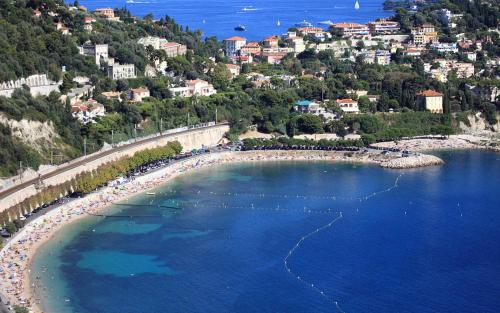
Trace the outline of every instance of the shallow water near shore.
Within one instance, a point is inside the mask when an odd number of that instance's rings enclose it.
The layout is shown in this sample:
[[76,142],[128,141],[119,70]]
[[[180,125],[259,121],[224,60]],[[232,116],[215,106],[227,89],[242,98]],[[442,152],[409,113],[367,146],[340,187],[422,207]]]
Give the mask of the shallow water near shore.
[[38,292],[46,312],[370,312],[498,312],[500,308],[500,248],[500,199],[500,164],[498,154],[480,151],[443,151],[436,154],[445,160],[446,165],[405,171],[383,169],[375,166],[321,162],[263,162],[224,165],[192,171],[157,189],[155,196],[140,195],[128,200],[129,205],[115,206],[105,210],[113,217],[104,218],[89,217],[59,231],[52,241],[44,245],[34,260],[31,277],[39,276],[45,289]]

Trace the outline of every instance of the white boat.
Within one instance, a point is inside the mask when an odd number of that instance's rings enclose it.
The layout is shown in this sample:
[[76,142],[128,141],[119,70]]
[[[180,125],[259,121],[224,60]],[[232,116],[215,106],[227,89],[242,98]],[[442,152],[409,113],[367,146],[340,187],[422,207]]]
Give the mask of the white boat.
[[331,20],[328,20],[319,22],[317,23],[321,25],[325,25],[329,26],[334,24]]
[[360,9],[360,5],[358,1],[357,0],[354,7],[356,10]]
[[243,8],[242,11],[246,11],[244,12],[251,11],[256,11],[259,9],[254,8],[251,6],[247,6]]
[[150,195],[152,196],[155,195],[155,192],[148,192],[145,194]]
[[304,27],[302,28],[309,27],[313,27],[313,26],[309,21],[308,23],[305,19],[304,21],[299,23],[295,24],[296,27]]
[[281,24],[279,20],[277,22],[277,26],[280,26]]

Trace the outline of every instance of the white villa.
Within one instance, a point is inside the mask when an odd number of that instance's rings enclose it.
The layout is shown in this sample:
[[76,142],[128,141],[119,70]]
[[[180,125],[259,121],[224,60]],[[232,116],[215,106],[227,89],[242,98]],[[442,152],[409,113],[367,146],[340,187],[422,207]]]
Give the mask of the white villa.
[[176,87],[170,88],[171,93],[176,97],[180,97],[203,96],[209,96],[217,93],[212,84],[211,84],[203,80],[198,79],[194,80],[190,80],[186,81],[186,86],[182,87]]
[[107,61],[109,56],[108,55],[108,45],[106,44],[93,44],[89,41],[80,46],[79,49],[79,53],[83,55],[89,56],[94,58],[95,62],[95,64],[100,65],[101,65],[101,56],[103,59],[103,61]]
[[359,111],[358,102],[354,100],[350,99],[340,99],[336,100],[336,102],[337,104],[344,113],[352,113],[356,114],[360,112]]
[[246,45],[246,39],[241,37],[233,36],[235,37],[231,37],[224,40],[225,44],[225,48],[226,56],[234,56],[238,55],[242,47]]
[[113,80],[124,79],[136,78],[135,64],[123,64],[115,63],[113,59],[108,59],[107,71],[108,77],[112,78]]

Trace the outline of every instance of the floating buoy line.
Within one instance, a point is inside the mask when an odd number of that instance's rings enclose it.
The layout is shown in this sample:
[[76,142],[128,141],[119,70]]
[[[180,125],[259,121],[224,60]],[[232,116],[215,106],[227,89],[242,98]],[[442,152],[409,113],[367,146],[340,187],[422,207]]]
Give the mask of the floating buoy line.
[[[267,198],[298,199],[308,200],[330,200],[337,201],[335,200],[346,201],[360,201],[367,200],[382,193],[390,191],[398,186],[399,181],[403,174],[397,175],[397,177],[393,185],[386,189],[379,191],[363,196],[353,196],[349,197],[341,196],[335,194],[329,195],[318,195],[296,194],[280,194],[258,193],[245,193],[217,192],[211,191],[203,192],[199,190],[195,193],[191,195],[194,197],[204,195],[213,196],[236,197],[254,198],[258,198],[262,199]],[[161,194],[161,196],[174,195],[178,193],[176,190],[171,189]]]
[[338,300],[329,296],[325,291],[313,283],[308,281],[295,272],[291,269],[288,263],[289,258],[293,256],[296,250],[300,248],[304,241],[313,236],[326,229],[330,228],[335,223],[343,217],[341,210],[335,218],[328,223],[312,231],[301,237],[295,245],[289,250],[287,254],[283,260],[285,270],[299,281],[317,292],[328,301],[334,304],[341,313],[345,313],[340,307]]
[[[305,241],[323,231],[330,228],[338,221],[344,217],[341,210],[336,217],[328,223],[300,237],[300,238],[293,247],[289,250],[287,254],[283,260],[285,270],[292,276],[300,282],[304,284],[310,288],[315,291],[328,301],[335,305],[336,310],[341,313],[346,313],[341,307],[339,303],[340,301],[334,297],[330,296],[327,291],[319,287],[314,283],[301,276],[297,272],[292,270],[289,265],[289,259],[294,256],[296,252],[302,245]],[[388,188],[371,194],[364,197],[360,197],[358,201],[366,201],[378,195],[391,191],[399,186],[399,180],[403,174],[400,174],[396,179],[392,186]]]
[[[315,291],[326,300],[334,305],[337,311],[341,313],[347,313],[340,307],[340,300],[328,294],[326,290],[321,288],[316,284],[301,276],[297,271],[292,269],[289,264],[290,258],[294,257],[297,252],[304,242],[323,231],[329,229],[344,217],[342,212],[338,209],[314,209],[306,207],[300,208],[289,208],[278,205],[275,207],[259,207],[252,204],[245,206],[231,205],[227,203],[210,203],[197,201],[186,205],[179,205],[179,202],[174,200],[170,202],[178,205],[160,205],[154,204],[153,200],[148,204],[120,203],[114,203],[115,205],[135,207],[147,207],[165,209],[176,211],[192,208],[198,209],[203,208],[214,208],[246,210],[281,213],[320,214],[335,215],[335,217],[328,223],[300,237],[293,247],[287,253],[283,260],[284,267],[285,271],[300,282]],[[292,194],[239,193],[223,192],[204,192],[198,191],[193,197],[204,195],[263,199],[268,198],[272,198],[312,200],[321,200],[363,202],[368,200],[381,194],[389,192],[399,187],[399,182],[403,174],[399,174],[396,178],[393,185],[385,189],[362,196],[345,197],[334,195],[314,195]],[[124,218],[159,217],[163,217],[163,215],[116,215],[94,214],[88,213],[91,215],[101,217]],[[178,193],[174,190],[170,190],[158,196],[174,195]],[[355,210],[359,212],[359,208]]]

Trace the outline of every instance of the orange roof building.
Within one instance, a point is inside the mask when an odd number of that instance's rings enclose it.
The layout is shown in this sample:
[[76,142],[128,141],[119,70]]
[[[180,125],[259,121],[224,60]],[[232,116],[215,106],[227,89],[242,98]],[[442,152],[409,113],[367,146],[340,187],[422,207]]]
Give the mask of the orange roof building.
[[232,57],[235,56],[239,55],[240,53],[241,48],[246,45],[246,39],[242,37],[234,36],[235,37],[231,37],[224,40],[225,44],[225,48],[226,56]]
[[223,41],[246,41],[246,39],[242,37],[234,36],[229,38],[228,38]]
[[119,18],[114,16],[114,11],[113,9],[108,7],[109,8],[98,8],[93,11],[93,13],[109,20],[118,20]]
[[331,25],[332,30],[337,34],[344,37],[358,36],[362,36],[369,35],[369,28],[367,25],[354,23],[339,23]]
[[278,47],[279,37],[277,36],[272,36],[265,38],[263,42],[264,46],[264,47],[269,48],[274,48]]
[[426,90],[417,94],[417,101],[418,101],[424,105],[425,105],[425,109],[433,113],[443,113],[443,94],[433,90]]
[[359,111],[358,102],[354,100],[350,99],[340,99],[336,100],[336,102],[337,104],[344,113],[352,113],[356,114],[360,112]]
[[433,90],[426,90],[417,94],[417,95],[427,97],[442,97],[443,95],[443,94]]

